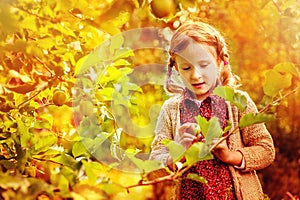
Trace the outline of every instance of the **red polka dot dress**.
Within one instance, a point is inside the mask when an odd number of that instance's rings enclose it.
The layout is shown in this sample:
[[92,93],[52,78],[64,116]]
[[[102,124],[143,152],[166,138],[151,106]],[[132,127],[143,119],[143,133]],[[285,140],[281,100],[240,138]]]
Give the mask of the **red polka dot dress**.
[[[217,158],[210,160],[199,161],[184,174],[180,183],[179,190],[179,199],[184,200],[236,200],[234,190],[233,183],[229,169],[228,165]],[[181,124],[188,122],[195,122],[195,116],[200,115],[204,117],[208,120],[213,116],[216,116],[219,120],[221,127],[225,128],[228,117],[227,107],[224,99],[220,97],[214,95],[207,97],[204,101],[200,102],[196,100],[192,92],[186,89],[184,92],[184,100],[180,104],[180,116]],[[190,173],[196,173],[200,176],[204,177],[207,181],[207,184],[202,183],[185,178]]]

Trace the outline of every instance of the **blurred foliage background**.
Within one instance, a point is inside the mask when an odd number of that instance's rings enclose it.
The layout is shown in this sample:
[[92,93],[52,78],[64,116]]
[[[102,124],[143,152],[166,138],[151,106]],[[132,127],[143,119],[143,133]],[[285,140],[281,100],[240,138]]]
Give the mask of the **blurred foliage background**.
[[[76,82],[76,76],[85,58],[104,42],[123,32],[139,28],[158,27],[168,32],[174,30],[187,19],[197,17],[213,25],[222,32],[226,39],[230,50],[230,62],[234,72],[241,78],[242,89],[247,91],[260,108],[265,102],[262,86],[266,71],[281,62],[292,62],[299,68],[300,62],[300,2],[296,0],[195,0],[155,0],[151,1],[143,0],[61,0],[57,1],[47,0],[0,0],[0,176],[0,199],[137,199],[165,199],[167,191],[158,186],[137,187],[126,193],[125,186],[137,183],[140,177],[135,174],[120,171],[98,162],[86,147],[93,149],[98,143],[105,145],[105,138],[116,142],[121,149],[134,148],[140,149],[145,154],[149,153],[152,137],[140,138],[133,134],[128,134],[117,128],[110,109],[112,94],[113,84],[120,83],[123,91],[127,81],[120,78],[134,68],[149,64],[160,64],[159,73],[164,72],[168,57],[165,51],[157,47],[168,41],[154,41],[156,48],[139,48],[133,52],[127,51],[125,56],[116,53],[116,58],[110,68],[111,72],[106,71],[105,79],[98,80],[99,91],[96,95],[96,102],[89,95],[77,96],[78,101],[74,100],[74,88],[79,85],[90,85],[89,81]],[[274,139],[277,153],[275,162],[269,167],[259,172],[265,192],[271,199],[291,199],[291,195],[300,196],[300,125],[298,108],[300,95],[298,91],[276,108],[277,120],[267,125]],[[153,104],[162,105],[163,101],[168,98],[160,84],[145,84],[139,88],[134,85],[126,89],[135,91],[123,105],[130,105],[129,114],[134,123],[142,127],[150,123],[149,110]],[[108,135],[92,140],[86,140],[85,147],[78,133],[95,125]],[[157,37],[156,32],[146,31],[139,34],[141,43],[152,42]],[[97,113],[97,118],[89,117],[92,110]],[[118,139],[112,135],[118,131]],[[114,152],[117,158],[121,152]],[[153,114],[157,117],[158,108]],[[126,69],[117,73],[122,68]]]

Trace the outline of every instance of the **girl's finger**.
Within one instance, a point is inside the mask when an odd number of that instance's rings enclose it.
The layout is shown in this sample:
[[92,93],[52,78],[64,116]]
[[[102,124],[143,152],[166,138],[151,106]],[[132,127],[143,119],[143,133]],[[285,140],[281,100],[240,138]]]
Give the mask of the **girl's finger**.
[[199,129],[199,125],[195,123],[191,123],[189,122],[187,123],[186,123],[180,126],[178,130],[179,134],[184,134],[185,132],[195,135],[197,134]]
[[184,133],[186,134],[181,135],[179,143],[185,147],[187,149],[190,147],[196,137],[195,136],[188,133]]

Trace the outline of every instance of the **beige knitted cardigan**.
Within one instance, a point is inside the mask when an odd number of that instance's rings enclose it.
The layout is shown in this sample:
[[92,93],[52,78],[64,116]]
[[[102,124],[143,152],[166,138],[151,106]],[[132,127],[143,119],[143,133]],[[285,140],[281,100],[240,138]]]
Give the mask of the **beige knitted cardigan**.
[[[273,141],[270,134],[263,123],[249,126],[243,129],[238,129],[229,137],[227,142],[230,150],[238,150],[243,154],[245,161],[245,169],[239,170],[231,166],[229,166],[233,181],[236,194],[238,200],[256,200],[263,199],[263,193],[262,188],[255,170],[258,170],[266,167],[274,161],[275,155],[275,151]],[[178,95],[172,97],[165,102],[160,112],[155,132],[155,137],[152,143],[152,150],[149,159],[162,161],[165,165],[169,154],[168,149],[161,142],[164,138],[173,139],[178,136],[177,130],[180,125],[179,104],[184,96]],[[229,114],[229,118],[232,123],[232,130],[236,127],[242,114],[237,107],[227,102]],[[247,98],[247,107],[245,113],[257,113],[257,109],[255,104],[251,99],[248,94],[243,92],[243,93]]]

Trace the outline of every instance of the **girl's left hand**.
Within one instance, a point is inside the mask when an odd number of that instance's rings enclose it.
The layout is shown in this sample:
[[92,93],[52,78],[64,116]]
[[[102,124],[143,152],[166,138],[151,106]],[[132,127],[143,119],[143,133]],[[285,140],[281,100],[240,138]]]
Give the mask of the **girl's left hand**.
[[227,145],[226,140],[224,140],[213,149],[212,153],[218,158],[222,161],[227,163],[229,155],[229,149]]
[[243,156],[241,152],[239,151],[233,151],[229,150],[228,146],[227,145],[226,140],[224,140],[214,148],[212,152],[217,158],[226,163],[232,165],[240,166],[242,162]]

